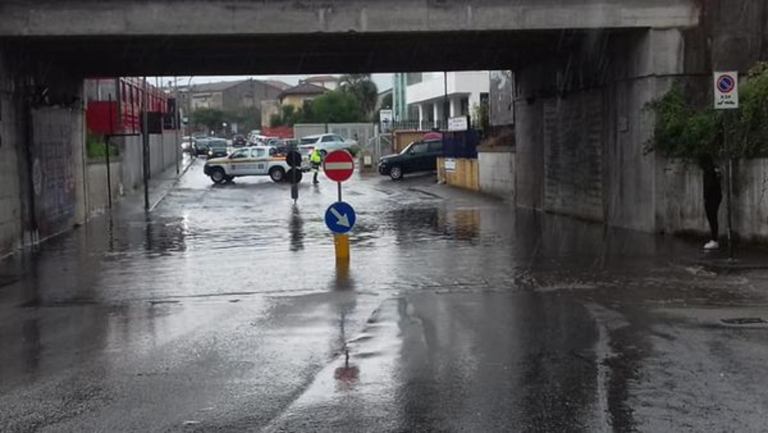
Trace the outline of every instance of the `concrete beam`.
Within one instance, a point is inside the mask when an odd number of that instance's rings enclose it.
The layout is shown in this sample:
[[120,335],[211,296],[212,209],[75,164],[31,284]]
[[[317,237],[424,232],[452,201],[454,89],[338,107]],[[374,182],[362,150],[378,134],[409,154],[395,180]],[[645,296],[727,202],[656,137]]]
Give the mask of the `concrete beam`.
[[202,36],[335,33],[350,33],[472,31],[501,31],[618,28],[655,28],[690,27],[698,24],[700,12],[695,0],[523,0],[512,2],[501,0],[315,0],[268,0],[258,2],[247,0],[210,1],[200,0],[64,0],[18,1],[0,3],[0,37],[37,36],[119,36],[178,35]]

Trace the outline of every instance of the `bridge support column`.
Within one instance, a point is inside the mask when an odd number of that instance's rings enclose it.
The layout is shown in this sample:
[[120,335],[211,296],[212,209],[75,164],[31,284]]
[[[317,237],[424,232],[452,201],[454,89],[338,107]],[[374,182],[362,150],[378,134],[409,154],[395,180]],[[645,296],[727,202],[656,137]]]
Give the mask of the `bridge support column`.
[[664,93],[676,79],[684,77],[684,39],[681,31],[674,29],[652,29],[620,34],[607,33],[586,38],[566,52],[554,53],[550,59],[520,70],[517,76],[520,90],[515,102],[517,146],[516,164],[518,205],[525,206],[648,232],[656,231],[656,156],[645,152],[646,144],[653,131],[654,119],[646,108],[647,104]]
[[85,171],[85,121],[82,93],[82,79],[72,76],[41,59],[26,58],[23,62],[8,62],[9,58],[25,58],[19,54],[0,51],[0,182],[3,186],[0,196],[0,256],[13,251],[21,246],[31,244],[69,229],[73,226],[84,222],[86,214]]

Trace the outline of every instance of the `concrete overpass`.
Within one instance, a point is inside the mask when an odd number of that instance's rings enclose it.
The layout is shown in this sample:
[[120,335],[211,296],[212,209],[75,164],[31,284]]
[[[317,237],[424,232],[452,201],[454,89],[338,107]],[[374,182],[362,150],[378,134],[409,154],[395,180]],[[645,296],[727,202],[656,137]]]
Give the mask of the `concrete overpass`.
[[[488,69],[513,69],[516,73],[516,204],[645,231],[657,231],[661,204],[655,192],[658,179],[655,156],[642,152],[653,128],[653,119],[643,107],[679,80],[706,98],[713,68],[747,70],[756,60],[768,58],[767,6],[765,0],[336,0],[220,0],[49,0],[32,2],[6,0],[0,4],[0,184],[7,185],[0,194],[0,252],[54,233],[38,231],[39,227],[64,227],[81,221],[83,132],[82,78],[89,76],[141,75],[325,73]],[[35,169],[38,160],[46,170]]]
[[451,70],[512,67],[530,63],[555,50],[563,50],[581,32],[610,29],[689,28],[698,25],[700,10],[695,0],[517,0],[394,0],[302,1],[276,0],[255,2],[246,0],[208,1],[201,0],[131,1],[62,0],[37,2],[3,2],[0,8],[0,37],[10,40],[23,53],[35,53],[67,69],[90,75],[132,75],[298,73]]

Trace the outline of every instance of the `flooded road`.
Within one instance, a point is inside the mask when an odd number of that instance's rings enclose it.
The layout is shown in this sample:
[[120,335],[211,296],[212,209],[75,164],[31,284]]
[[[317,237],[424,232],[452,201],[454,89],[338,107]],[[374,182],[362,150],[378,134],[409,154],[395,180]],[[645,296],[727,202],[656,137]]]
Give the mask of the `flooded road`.
[[0,431],[757,431],[764,430],[768,400],[768,272],[759,270],[720,275],[700,265],[700,245],[515,209],[510,204],[436,185],[430,175],[395,182],[373,175],[358,175],[344,186],[344,199],[357,210],[357,224],[351,234],[352,258],[349,267],[336,267],[332,239],[322,219],[326,207],[336,199],[336,185],[302,183],[297,206],[290,199],[290,187],[254,177],[223,186],[212,185],[198,160],[149,215],[126,202],[111,214],[0,265]]

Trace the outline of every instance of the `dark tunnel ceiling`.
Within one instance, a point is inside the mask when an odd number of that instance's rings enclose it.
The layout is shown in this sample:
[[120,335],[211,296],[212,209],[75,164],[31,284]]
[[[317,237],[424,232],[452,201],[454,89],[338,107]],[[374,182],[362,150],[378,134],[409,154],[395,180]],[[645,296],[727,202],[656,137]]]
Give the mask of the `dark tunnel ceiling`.
[[236,37],[229,36],[211,37],[173,36],[117,37],[23,38],[1,41],[20,59],[40,60],[52,67],[59,67],[81,76],[230,75],[336,73],[511,69],[548,57],[562,55],[573,49],[585,36],[600,34],[610,30],[591,32],[559,31],[501,32],[467,32],[375,34],[370,33],[283,35]]

